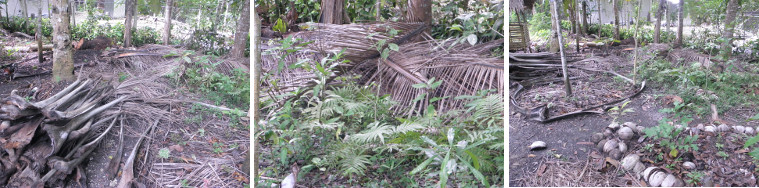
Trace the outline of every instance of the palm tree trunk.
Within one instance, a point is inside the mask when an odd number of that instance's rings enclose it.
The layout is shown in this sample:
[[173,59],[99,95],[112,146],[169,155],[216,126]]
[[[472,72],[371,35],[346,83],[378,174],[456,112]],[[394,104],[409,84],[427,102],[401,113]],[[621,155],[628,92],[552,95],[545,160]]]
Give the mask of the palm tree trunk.
[[583,33],[587,32],[589,27],[588,25],[587,8],[587,3],[588,2],[584,1],[581,3],[582,7],[582,11],[581,13],[582,17]]
[[320,20],[321,23],[338,24],[343,24],[344,22],[343,15],[344,17],[344,0],[323,0],[321,6],[321,15]]
[[169,45],[170,41],[171,33],[171,9],[173,5],[173,0],[168,0],[166,1],[165,14],[165,23],[163,39],[164,45]]
[[603,25],[602,18],[602,1],[600,0],[598,0],[598,18],[599,22],[598,37],[601,38],[602,36],[602,30],[604,23]]
[[234,44],[230,52],[230,56],[235,57],[244,57],[245,53],[246,42],[250,29],[250,0],[245,0],[241,14],[237,24],[237,29],[235,35]]
[[737,12],[740,8],[739,0],[729,0],[727,7],[727,10],[724,23],[725,23],[725,27],[724,32],[722,36],[725,40],[721,48],[723,58],[726,60],[732,55],[732,41],[734,33],[735,23],[735,19]]
[[130,47],[131,45],[132,32],[133,22],[133,15],[134,11],[131,10],[134,9],[134,4],[135,4],[134,0],[126,0],[125,3],[126,3],[125,12],[126,13],[125,17],[124,42],[124,47]]
[[660,36],[661,24],[662,14],[664,13],[664,9],[666,9],[666,0],[659,0],[659,7],[656,13],[656,23],[654,29],[654,43],[660,43]]
[[65,81],[71,81],[75,79],[73,72],[74,68],[73,63],[73,53],[71,47],[69,24],[69,13],[70,9],[68,0],[53,0],[53,9],[58,10],[53,12],[53,20],[61,20],[53,22],[53,68],[52,73],[54,82]]

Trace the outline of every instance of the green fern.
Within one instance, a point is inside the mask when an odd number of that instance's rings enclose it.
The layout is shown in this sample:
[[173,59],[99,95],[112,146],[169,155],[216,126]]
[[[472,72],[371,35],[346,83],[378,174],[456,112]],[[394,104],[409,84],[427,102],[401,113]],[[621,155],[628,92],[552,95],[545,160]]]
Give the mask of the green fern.
[[378,138],[383,145],[385,142],[384,140],[386,135],[393,133],[393,128],[383,123],[378,122],[374,122],[367,126],[368,129],[359,134],[355,134],[350,137],[351,139],[360,143],[368,143],[375,142]]

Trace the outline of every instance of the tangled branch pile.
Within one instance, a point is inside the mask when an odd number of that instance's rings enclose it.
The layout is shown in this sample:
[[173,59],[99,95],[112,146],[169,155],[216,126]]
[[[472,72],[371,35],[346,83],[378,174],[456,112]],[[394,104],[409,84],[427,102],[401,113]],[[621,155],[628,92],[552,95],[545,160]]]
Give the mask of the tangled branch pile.
[[[2,101],[0,109],[0,148],[0,185],[16,187],[60,185],[60,180],[68,179],[75,169],[77,174],[84,174],[80,165],[98,145],[113,127],[120,112],[116,110],[106,110],[127,99],[127,95],[111,99],[116,88],[111,85],[103,83],[98,79],[89,80],[77,80],[64,89],[48,99],[36,102],[29,102],[24,98],[13,93]],[[77,175],[77,181],[81,175]]]

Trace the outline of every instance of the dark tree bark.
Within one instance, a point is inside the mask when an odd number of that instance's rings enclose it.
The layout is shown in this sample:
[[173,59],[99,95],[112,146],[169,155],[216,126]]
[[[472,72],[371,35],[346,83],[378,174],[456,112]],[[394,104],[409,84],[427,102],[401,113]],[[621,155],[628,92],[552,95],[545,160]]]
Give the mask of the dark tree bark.
[[613,35],[614,33],[614,39],[618,40],[622,40],[620,37],[620,33],[619,28],[620,24],[619,23],[619,6],[618,8],[619,3],[617,1],[619,0],[612,0],[613,5],[614,21],[614,30]]
[[732,54],[732,39],[733,39],[735,24],[736,26],[735,20],[737,13],[740,8],[740,0],[729,0],[727,7],[725,19],[724,24],[725,22],[725,28],[722,37],[726,40],[722,45],[722,55],[725,60],[729,59]]
[[666,0],[659,0],[659,7],[656,13],[656,23],[654,29],[654,43],[660,43],[660,39],[661,23],[662,16],[664,13],[665,8],[666,10],[666,4],[667,4]]
[[127,0],[125,1],[126,5],[125,9],[126,7],[125,14],[126,12],[125,18],[124,43],[124,47],[130,47],[131,45],[132,36],[133,18],[134,11],[133,10],[135,6],[135,0]]
[[169,45],[171,36],[171,21],[172,13],[171,9],[173,5],[173,0],[168,0],[166,1],[165,14],[165,23],[163,39],[164,45]]
[[234,44],[231,50],[229,55],[233,57],[244,57],[245,54],[246,40],[249,34],[250,28],[250,0],[245,0],[243,5],[241,14],[237,24],[237,29],[235,35]]
[[682,40],[683,34],[683,22],[684,18],[683,13],[684,0],[681,0],[679,4],[678,11],[678,25],[677,36],[677,40],[675,44],[675,47],[678,48],[683,44],[683,38]]
[[54,0],[52,9],[53,39],[53,82],[66,81],[73,81],[75,78],[73,72],[74,68],[73,63],[73,54],[71,45],[69,25],[70,8],[69,5],[68,0]]
[[346,13],[344,13],[344,0],[323,0],[321,6],[321,15],[320,17],[321,23],[338,24],[343,24],[344,22],[344,18],[343,18]]
[[42,0],[38,0],[40,6],[38,6],[38,12],[39,16],[37,18],[36,36],[38,44],[38,61],[41,65],[43,62],[43,57],[42,53],[43,45],[42,40],[43,36],[41,32],[42,18],[41,14],[42,12]]
[[[424,22],[427,27],[424,32],[427,34],[431,34],[432,12],[432,7],[431,0],[407,0],[408,8],[406,12],[406,17],[407,21],[412,22]],[[418,35],[409,41],[419,41],[423,40],[423,35]]]

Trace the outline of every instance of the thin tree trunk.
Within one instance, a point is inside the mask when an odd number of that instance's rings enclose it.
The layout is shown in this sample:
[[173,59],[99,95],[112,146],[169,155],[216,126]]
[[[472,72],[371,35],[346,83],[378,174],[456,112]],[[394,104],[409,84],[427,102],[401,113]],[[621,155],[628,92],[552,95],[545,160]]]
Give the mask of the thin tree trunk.
[[599,22],[598,37],[601,38],[602,36],[602,29],[604,25],[604,23],[602,21],[602,1],[600,0],[598,0],[598,18]]
[[[669,32],[671,31],[670,25],[671,23],[671,16],[668,14],[670,14],[669,7],[665,8],[665,14],[664,12],[666,24],[666,31]],[[668,2],[667,3],[668,5]]]
[[587,8],[587,3],[586,1],[582,1],[581,3],[582,7],[582,11],[581,13],[582,17],[583,33],[589,31],[588,19]]
[[226,5],[224,13],[224,18],[222,24],[224,26],[226,26],[228,17],[229,15],[229,8],[231,7],[229,7],[231,3],[226,0],[224,0]]
[[735,19],[737,12],[740,8],[740,4],[739,0],[729,0],[727,7],[727,10],[724,23],[725,23],[725,27],[722,38],[726,39],[721,48],[722,50],[722,55],[725,60],[729,59],[732,54],[732,41],[734,33],[735,23]]
[[37,21],[38,21],[36,29],[36,36],[38,44],[38,63],[42,64],[43,62],[43,58],[42,51],[43,44],[42,39],[44,38],[41,32],[42,18],[41,14],[42,12],[42,0],[38,0],[39,4],[38,9],[38,13],[39,15]]
[[[260,78],[262,67],[260,44],[261,44],[261,20],[259,19],[257,14],[252,14],[253,24],[252,30],[251,43],[252,47],[251,52],[253,55],[252,61],[254,65],[252,73],[252,79],[251,83],[253,88],[252,99],[252,114],[253,120],[252,127],[253,131],[258,129],[258,121],[260,117],[260,99]],[[260,147],[257,138],[252,146],[254,155],[252,162],[252,172],[250,176],[254,180],[258,175],[258,160],[261,152],[257,149]]]
[[[559,45],[560,57],[561,55],[562,68],[563,80],[564,80],[566,96],[570,96],[572,95],[571,86],[568,75],[567,68],[567,64],[565,54],[563,47],[563,45]],[[558,16],[558,6],[556,2],[558,0],[550,0],[551,6],[553,10],[552,18],[552,22],[555,23],[556,27],[556,35],[555,36],[560,44],[562,43],[562,38]]]
[[168,0],[166,1],[165,14],[165,23],[163,39],[164,45],[169,45],[171,36],[171,16],[172,12],[171,9],[173,5],[173,0]]
[[22,9],[22,18],[28,18],[28,12],[27,1],[29,0],[19,0],[21,1]]
[[619,19],[619,9],[618,4],[620,3],[616,2],[619,0],[612,0],[613,4],[614,22],[614,30],[613,35],[614,33],[614,39],[619,40],[621,40],[620,36],[620,32],[619,27],[620,26]]
[[677,39],[675,47],[678,48],[683,44],[683,38],[682,40],[683,34],[683,22],[684,18],[683,13],[684,0],[681,0],[679,4],[680,4],[678,8],[678,22]]
[[135,4],[134,0],[126,0],[126,5],[125,14],[126,12],[125,18],[124,43],[124,47],[130,47],[131,45],[133,21],[134,5]]
[[375,21],[380,21],[381,6],[381,2],[380,0],[376,0],[375,5]]
[[640,23],[640,10],[642,7],[642,0],[639,0],[638,3],[637,9],[637,13],[635,17],[635,30],[634,37],[633,37],[635,45],[634,52],[634,60],[633,73],[632,71],[633,77],[633,83],[636,83],[637,68],[638,52],[639,52],[638,48],[639,42],[638,35]]
[[75,79],[73,72],[74,68],[73,63],[73,53],[71,47],[69,24],[70,9],[68,0],[53,0],[53,19],[51,19],[53,26],[53,67],[53,82],[66,81],[71,81]]
[[75,1],[72,1],[71,4],[72,11],[72,15],[70,16],[71,18],[71,23],[72,27],[76,27],[76,12],[77,10]]
[[235,57],[244,57],[246,44],[246,40],[249,34],[250,28],[250,0],[245,0],[244,3],[242,12],[238,21],[237,28],[235,35],[234,43],[233,47],[230,52],[230,56]]
[[659,0],[659,7],[656,13],[656,23],[654,27],[654,43],[660,43],[660,35],[661,25],[662,13],[663,15],[665,8],[666,10],[666,0]]

